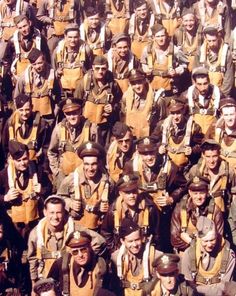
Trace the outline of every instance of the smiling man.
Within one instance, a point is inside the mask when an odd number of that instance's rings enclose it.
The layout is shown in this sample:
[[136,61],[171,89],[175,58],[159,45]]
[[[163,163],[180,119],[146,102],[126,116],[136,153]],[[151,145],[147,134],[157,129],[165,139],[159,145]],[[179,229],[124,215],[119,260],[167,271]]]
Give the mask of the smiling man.
[[108,210],[108,204],[111,197],[112,187],[108,176],[105,171],[102,161],[105,155],[105,152],[102,146],[97,143],[91,142],[86,142],[78,148],[78,155],[82,160],[82,164],[75,169],[69,176],[62,181],[57,193],[65,199],[66,204],[66,208],[77,224],[82,225],[90,229],[99,230],[105,214]]
[[176,206],[173,212],[171,220],[171,242],[173,246],[179,253],[183,251],[189,246],[196,235],[196,228],[197,220],[199,216],[203,216],[207,217],[215,222],[216,227],[218,235],[222,237],[223,233],[224,223],[222,214],[219,208],[215,203],[213,199],[208,195],[208,186],[209,182],[206,178],[200,177],[195,177],[189,182],[188,189],[188,194],[182,198],[182,200]]
[[196,283],[196,287],[198,292],[208,296],[214,295],[218,296],[222,295],[225,287],[225,283],[231,281],[232,279],[235,263],[235,257],[234,253],[230,248],[229,243],[218,234],[214,222],[206,217],[200,216],[197,222],[197,239],[184,253],[182,259],[182,271],[187,281]]

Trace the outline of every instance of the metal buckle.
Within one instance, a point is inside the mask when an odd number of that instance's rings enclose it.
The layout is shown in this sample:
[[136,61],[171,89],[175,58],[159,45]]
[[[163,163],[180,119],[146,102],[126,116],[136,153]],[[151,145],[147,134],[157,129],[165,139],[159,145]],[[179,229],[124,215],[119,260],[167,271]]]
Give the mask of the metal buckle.
[[88,212],[92,213],[94,210],[94,206],[89,206],[91,205],[86,204],[85,208]]
[[61,257],[61,251],[52,251],[52,255],[53,259],[57,259]]
[[207,113],[207,109],[205,109],[201,108],[199,111],[200,114],[202,115],[206,115]]
[[130,288],[133,290],[138,290],[139,288],[139,284],[137,283],[130,283]]

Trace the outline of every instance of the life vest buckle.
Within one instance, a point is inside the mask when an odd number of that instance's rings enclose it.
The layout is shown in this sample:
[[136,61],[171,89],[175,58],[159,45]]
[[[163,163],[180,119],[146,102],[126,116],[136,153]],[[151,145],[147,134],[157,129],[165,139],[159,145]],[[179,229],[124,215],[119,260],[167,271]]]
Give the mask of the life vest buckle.
[[93,212],[95,207],[93,206],[89,206],[91,205],[86,204],[85,209],[87,211],[90,213],[92,213]]
[[201,115],[206,115],[207,113],[207,109],[201,108],[200,107],[199,112]]
[[52,251],[52,258],[57,259],[61,257],[61,251]]
[[140,288],[139,283],[130,283],[130,288],[133,290],[139,290]]

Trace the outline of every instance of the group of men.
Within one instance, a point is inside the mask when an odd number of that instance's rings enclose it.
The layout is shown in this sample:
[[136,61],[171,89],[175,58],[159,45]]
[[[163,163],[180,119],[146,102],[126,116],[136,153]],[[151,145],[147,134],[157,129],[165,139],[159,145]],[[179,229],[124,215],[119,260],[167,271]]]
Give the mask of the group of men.
[[218,0],[179,1],[159,0],[48,0],[0,0],[0,146],[0,295],[97,295],[151,296],[194,295],[235,295],[236,205],[236,102],[235,98],[236,76],[235,64],[236,40],[234,22],[236,4]]

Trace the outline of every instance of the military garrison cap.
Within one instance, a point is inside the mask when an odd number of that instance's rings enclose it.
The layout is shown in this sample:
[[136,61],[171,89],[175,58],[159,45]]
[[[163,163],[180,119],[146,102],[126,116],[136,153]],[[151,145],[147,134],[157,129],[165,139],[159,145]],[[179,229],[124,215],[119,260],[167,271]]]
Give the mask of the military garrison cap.
[[131,130],[125,123],[121,122],[116,122],[113,127],[112,130],[112,134],[118,139],[120,139],[124,137],[129,130],[131,133]]
[[72,233],[71,233],[66,241],[65,245],[71,248],[75,248],[85,246],[87,246],[91,244],[92,238],[90,235],[83,231],[76,231]]
[[146,74],[142,71],[138,69],[133,69],[129,72],[129,76],[128,76],[130,83],[132,83],[138,81],[143,81],[141,82],[145,83]]
[[189,8],[184,8],[181,15],[182,15],[182,17],[186,15],[191,14],[195,16],[195,11],[193,9]]
[[119,191],[128,192],[132,191],[133,190],[138,189],[139,183],[139,177],[137,175],[133,174],[125,174],[119,179],[117,183],[117,188],[118,186]]
[[169,111],[171,112],[180,111],[180,110],[184,111],[184,107],[185,105],[183,99],[179,98],[174,98],[176,99],[172,99],[170,102],[169,107]]
[[203,177],[197,176],[193,177],[189,182],[188,185],[188,189],[192,191],[197,191],[206,190],[208,189],[209,181],[208,179]]
[[152,34],[154,35],[160,31],[165,30],[165,32],[167,32],[165,27],[162,25],[158,23],[154,24],[151,28]]
[[96,6],[94,7],[88,7],[85,12],[87,17],[90,17],[100,13],[97,7]]
[[204,26],[203,33],[206,34],[213,35],[217,35],[218,33],[218,27],[217,27],[213,25],[209,25],[205,27]]
[[198,236],[201,237],[203,237],[207,235],[210,231],[214,231],[215,229],[215,225],[214,221],[204,216],[200,216],[197,221],[196,227],[198,232]]
[[220,144],[213,139],[205,139],[203,143],[202,142],[201,147],[202,151],[211,150],[220,150],[221,148]]
[[80,32],[80,30],[79,26],[75,23],[71,23],[69,24],[65,27],[64,34],[66,34],[70,31],[76,31]]
[[43,52],[40,50],[36,48],[33,48],[28,55],[27,59],[28,58],[30,62],[31,63],[35,63],[38,58],[42,55],[43,55]]
[[89,141],[84,143],[80,146],[79,147],[77,151],[79,157],[82,158],[86,156],[94,156],[100,158],[105,156],[105,151],[103,147],[99,144],[94,142]]
[[208,69],[202,66],[198,67],[197,67],[193,69],[192,74],[193,79],[195,79],[198,75],[202,75],[207,77],[208,75],[208,71],[209,73]]
[[157,144],[155,140],[153,138],[149,137],[144,137],[146,138],[142,138],[137,141],[137,148],[139,153],[153,152],[157,151]]
[[140,230],[140,228],[137,223],[135,223],[132,219],[128,218],[124,218],[121,222],[120,228],[119,230],[119,234],[120,238],[125,238],[125,236],[127,236],[132,233],[138,230]]
[[106,57],[102,56],[96,56],[93,61],[93,65],[101,65],[108,64],[108,61]]
[[178,256],[174,254],[169,254],[167,253],[162,255],[155,260],[154,261],[152,265],[156,270],[159,274],[163,275],[167,275],[174,272],[178,270],[178,263],[180,260],[179,256]]
[[115,44],[116,44],[121,41],[126,41],[130,43],[130,39],[129,35],[128,35],[124,33],[118,33],[120,34],[115,34],[112,39],[112,43]]
[[54,202],[57,203],[61,203],[65,208],[65,201],[61,196],[54,194],[49,196],[44,200],[44,207],[46,207],[46,206],[50,201],[54,203]]
[[14,140],[10,140],[9,143],[9,152],[11,156],[14,160],[16,160],[20,158],[24,155],[25,152],[28,152],[28,146],[24,144]]
[[17,109],[21,108],[28,102],[32,103],[31,102],[31,98],[27,95],[23,94],[20,94],[14,98],[14,101]]
[[228,98],[225,98],[221,100],[220,99],[220,104],[219,108],[222,109],[224,107],[236,107],[236,103],[235,99],[231,97],[226,97]]
[[145,4],[147,4],[146,0],[138,0],[134,1],[134,8],[136,9],[141,6]]

